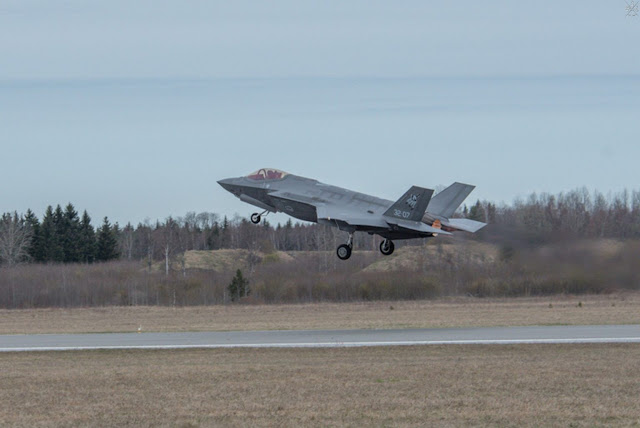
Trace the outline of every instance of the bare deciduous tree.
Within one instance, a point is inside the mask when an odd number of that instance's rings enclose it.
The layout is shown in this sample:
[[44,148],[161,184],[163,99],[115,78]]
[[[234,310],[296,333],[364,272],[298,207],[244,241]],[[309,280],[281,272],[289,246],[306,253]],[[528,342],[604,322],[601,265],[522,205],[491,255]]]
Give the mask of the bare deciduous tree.
[[0,262],[12,266],[28,259],[28,249],[31,242],[32,232],[21,216],[20,218],[16,212],[12,214],[8,213],[3,214],[0,220]]
[[168,217],[166,220],[164,225],[157,229],[157,235],[162,248],[164,249],[165,271],[165,275],[168,276],[170,267],[170,260],[175,251],[177,243],[177,234],[180,226],[177,223],[172,217]]

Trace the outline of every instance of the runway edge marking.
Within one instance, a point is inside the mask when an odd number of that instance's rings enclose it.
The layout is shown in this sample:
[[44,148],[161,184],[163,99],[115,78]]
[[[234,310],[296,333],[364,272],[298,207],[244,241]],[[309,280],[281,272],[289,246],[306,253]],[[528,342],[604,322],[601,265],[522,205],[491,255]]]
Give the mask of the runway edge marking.
[[415,341],[384,341],[360,342],[278,343],[216,344],[168,345],[106,345],[84,346],[18,347],[8,347],[0,348],[0,352],[28,352],[106,350],[141,350],[202,349],[247,348],[341,348],[387,346],[451,345],[495,345],[528,344],[586,344],[609,343],[640,343],[640,337],[624,337],[620,338],[592,338],[546,339],[490,339],[468,340],[437,340]]

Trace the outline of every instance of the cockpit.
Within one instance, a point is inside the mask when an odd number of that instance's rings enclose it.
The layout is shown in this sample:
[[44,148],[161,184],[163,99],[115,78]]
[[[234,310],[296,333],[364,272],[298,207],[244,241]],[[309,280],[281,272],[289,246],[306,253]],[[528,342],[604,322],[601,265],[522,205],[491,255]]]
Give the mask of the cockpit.
[[283,171],[271,168],[263,168],[259,170],[248,175],[247,178],[254,180],[260,181],[271,180],[276,180],[284,178],[284,177],[289,174]]

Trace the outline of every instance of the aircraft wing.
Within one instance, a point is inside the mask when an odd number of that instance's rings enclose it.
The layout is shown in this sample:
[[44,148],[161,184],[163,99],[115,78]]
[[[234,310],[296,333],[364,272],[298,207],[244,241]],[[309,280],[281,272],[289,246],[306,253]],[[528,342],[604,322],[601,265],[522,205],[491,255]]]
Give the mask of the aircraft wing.
[[286,206],[286,204],[291,202],[301,204],[315,208],[317,218],[319,223],[328,222],[346,228],[352,228],[359,226],[378,228],[388,228],[387,224],[378,216],[372,216],[358,212],[353,211],[348,209],[348,206],[342,207],[331,204],[327,204],[324,200],[317,198],[312,198],[284,191],[276,191],[268,195],[275,201],[276,205]]
[[317,215],[319,222],[322,220],[326,220],[332,222],[338,221],[339,222],[343,222],[350,226],[361,226],[377,228],[388,228],[387,223],[382,220],[379,216],[369,215],[357,213],[332,205],[321,204],[316,207]]
[[331,204],[327,204],[322,200],[282,191],[270,193],[270,197],[277,201],[299,203],[315,207],[318,223],[329,223],[336,225],[342,229],[355,229],[356,227],[379,228],[381,229],[398,228],[420,233],[427,233],[447,235],[452,234],[439,228],[435,228],[419,221],[415,221],[396,218],[385,215],[369,215],[351,210],[346,206],[338,206]]

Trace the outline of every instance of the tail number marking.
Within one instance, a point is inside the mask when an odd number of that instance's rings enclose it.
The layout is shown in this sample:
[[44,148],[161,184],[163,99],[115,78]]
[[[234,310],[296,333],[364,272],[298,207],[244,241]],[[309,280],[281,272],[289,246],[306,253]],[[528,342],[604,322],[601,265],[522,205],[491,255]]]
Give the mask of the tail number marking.
[[403,211],[399,209],[394,209],[394,216],[402,218],[409,218],[411,214],[409,211]]

